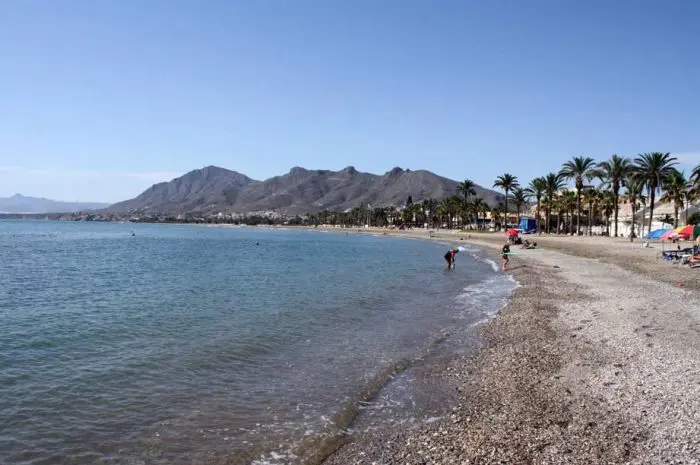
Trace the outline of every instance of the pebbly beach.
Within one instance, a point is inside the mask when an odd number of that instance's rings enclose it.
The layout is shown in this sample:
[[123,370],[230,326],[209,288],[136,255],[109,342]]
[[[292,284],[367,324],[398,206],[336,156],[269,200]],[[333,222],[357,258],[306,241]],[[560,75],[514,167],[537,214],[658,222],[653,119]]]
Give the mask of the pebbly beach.
[[[542,236],[536,238],[540,247],[515,256],[509,272],[520,284],[498,316],[477,328],[485,345],[472,357],[454,360],[439,376],[458,387],[459,404],[438,421],[417,427],[367,433],[350,439],[323,462],[329,465],[364,464],[464,464],[487,463],[589,464],[602,463],[657,464],[666,463],[700,463],[700,327],[699,270],[670,265],[659,259],[660,243],[648,246],[610,238]],[[467,243],[493,251],[494,257],[504,241],[503,234],[470,234],[448,231],[428,235],[426,231],[375,231],[370,232],[439,241],[451,244]]]

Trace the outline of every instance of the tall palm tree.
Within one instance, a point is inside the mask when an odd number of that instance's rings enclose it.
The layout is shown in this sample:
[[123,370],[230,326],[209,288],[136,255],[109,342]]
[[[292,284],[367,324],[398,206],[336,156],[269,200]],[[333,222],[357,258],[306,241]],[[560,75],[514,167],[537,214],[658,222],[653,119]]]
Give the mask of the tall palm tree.
[[613,154],[609,160],[601,162],[597,165],[597,175],[603,182],[602,188],[606,188],[612,191],[614,199],[614,237],[618,237],[618,224],[619,202],[620,189],[631,170],[632,164],[628,158],[621,157]]
[[687,181],[683,173],[674,169],[667,177],[662,187],[664,191],[660,199],[661,202],[668,203],[672,203],[674,207],[674,227],[678,228],[679,210],[684,208],[686,196],[686,189]]
[[699,165],[695,167],[692,171],[689,179],[692,184],[694,189],[700,189],[700,163]]
[[560,174],[566,179],[573,180],[575,184],[576,191],[577,219],[576,234],[580,235],[581,192],[586,181],[590,181],[596,174],[595,168],[596,168],[595,162],[591,157],[575,157],[563,164]]
[[635,227],[635,216],[637,211],[638,201],[642,198],[643,184],[639,180],[632,176],[629,175],[625,183],[627,191],[627,197],[631,207],[632,219],[630,238],[630,242],[632,243],[636,234]]
[[484,198],[476,197],[471,203],[471,208],[473,213],[475,214],[477,226],[477,230],[481,229],[480,228],[479,224],[480,214],[485,203],[483,199]]
[[596,204],[599,198],[599,192],[595,189],[587,189],[583,195],[583,200],[587,203],[588,207],[588,235],[591,236],[592,234],[592,224],[593,216],[594,204]]
[[562,206],[567,216],[566,233],[568,234],[573,232],[573,222],[574,212],[578,210],[579,203],[577,200],[577,193],[573,191],[567,190],[561,195]]
[[698,201],[699,195],[699,190],[691,184],[688,184],[685,193],[685,213],[684,224],[688,224],[688,212],[691,206]]
[[527,196],[525,192],[521,187],[518,187],[513,190],[512,197],[514,203],[516,207],[517,213],[517,224],[520,225],[521,215],[522,209],[523,211],[523,206],[527,206]]
[[462,196],[465,203],[468,203],[470,196],[476,195],[475,187],[475,183],[470,179],[466,179],[457,185],[457,192]]
[[517,177],[506,172],[504,175],[498,176],[493,186],[499,188],[503,189],[505,193],[504,207],[505,219],[505,224],[507,229],[508,223],[508,195],[511,191],[519,186]]
[[555,195],[564,187],[565,183],[560,174],[550,173],[549,173],[544,177],[547,208],[546,213],[546,224],[547,234],[551,233],[551,211],[555,201]]
[[541,198],[545,195],[547,187],[545,179],[542,177],[531,180],[528,186],[525,190],[525,194],[531,199],[535,199],[536,203],[537,229],[538,234],[541,234],[540,220],[540,216]]
[[604,190],[606,191],[601,191],[599,195],[601,207],[604,216],[606,220],[606,235],[610,236],[610,216],[612,215],[614,208],[614,194],[608,190]]
[[654,152],[641,154],[635,159],[635,171],[637,175],[644,183],[649,194],[650,217],[649,218],[649,232],[651,230],[653,219],[653,212],[656,193],[664,183],[667,177],[674,171],[673,167],[678,163],[676,157],[671,157],[670,153]]
[[476,195],[475,185],[473,181],[469,179],[466,179],[457,185],[457,190],[458,194],[462,196],[463,204],[463,210],[465,210],[465,214],[469,215],[466,211],[469,204],[469,200],[472,195]]

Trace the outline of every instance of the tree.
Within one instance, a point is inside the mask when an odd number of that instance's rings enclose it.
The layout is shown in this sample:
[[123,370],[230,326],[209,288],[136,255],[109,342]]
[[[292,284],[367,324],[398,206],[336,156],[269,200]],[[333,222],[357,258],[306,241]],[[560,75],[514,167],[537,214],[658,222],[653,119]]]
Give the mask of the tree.
[[700,189],[700,164],[694,168],[691,173],[690,177],[690,181],[693,185],[693,189],[697,190]]
[[517,224],[520,225],[521,213],[524,205],[527,205],[527,196],[523,188],[518,187],[513,190],[512,197],[514,204],[515,202],[517,213]]
[[668,176],[674,171],[674,167],[677,163],[676,157],[671,157],[670,153],[654,152],[650,153],[641,154],[635,159],[634,166],[634,170],[639,178],[645,185],[649,194],[649,204],[650,208],[649,225],[649,232],[651,230],[653,219],[653,215],[655,196],[659,189],[664,183]]
[[610,218],[613,212],[614,208],[614,195],[611,191],[607,190],[605,191],[601,191],[599,195],[601,207],[604,216],[606,220],[606,235],[610,236]]
[[564,186],[564,181],[560,175],[550,172],[544,177],[547,208],[546,213],[546,224],[547,234],[551,233],[551,211],[555,201],[555,196],[559,190],[561,190]]
[[577,235],[580,235],[581,192],[586,181],[590,181],[596,174],[595,168],[596,166],[594,161],[591,157],[575,157],[571,160],[563,164],[560,174],[566,179],[574,181],[576,192],[577,216],[577,222],[576,231]]
[[594,206],[599,200],[599,192],[595,189],[588,189],[584,192],[583,197],[584,201],[588,204],[588,235],[591,236],[592,234],[592,225]]
[[[476,217],[477,226],[477,230],[480,229],[479,222],[479,217],[480,213],[486,209],[488,212],[488,206],[484,200],[479,197],[477,197],[472,201],[471,206]],[[485,221],[485,216],[484,219]]]
[[643,189],[643,183],[634,177],[629,174],[626,181],[627,195],[628,201],[630,202],[632,214],[632,222],[631,227],[630,242],[633,242],[634,238],[636,234],[635,227],[635,217],[637,210],[637,201],[643,197],[642,193]]
[[686,197],[686,189],[687,181],[683,173],[674,169],[665,180],[663,187],[663,194],[660,199],[661,202],[668,203],[672,203],[674,207],[674,227],[678,227],[679,214],[679,210],[683,209]]
[[541,177],[531,180],[528,186],[525,190],[525,194],[531,199],[535,199],[536,203],[537,229],[538,234],[541,234],[540,220],[540,216],[541,198],[546,194],[547,185],[545,179]]
[[428,225],[432,228],[434,222],[433,220],[437,215],[438,202],[434,199],[424,199],[422,203],[422,209],[426,217]]
[[505,193],[504,207],[505,219],[505,224],[507,229],[508,223],[508,193],[519,186],[517,177],[506,172],[504,175],[498,176],[493,186],[494,187],[503,189]]
[[469,179],[466,179],[457,185],[457,192],[462,196],[465,213],[469,214],[466,211],[469,204],[469,199],[472,195],[476,195],[475,185],[474,182]]
[[687,224],[693,225],[697,225],[700,224],[700,212],[694,212],[687,220]]
[[687,186],[685,193],[685,219],[684,224],[692,224],[688,222],[688,216],[689,210],[692,205],[698,201],[699,191],[692,184],[689,186]]
[[578,208],[577,195],[575,191],[565,190],[560,197],[561,205],[562,209],[565,213],[567,217],[566,226],[566,233],[568,234],[573,232],[573,221],[574,211]]
[[629,159],[617,155],[613,155],[610,159],[602,162],[597,165],[597,175],[603,182],[602,188],[607,188],[612,191],[614,199],[614,237],[618,237],[618,224],[619,202],[620,189],[631,170],[632,164]]
[[411,195],[409,195],[406,201],[405,207],[406,205],[407,207],[413,205],[413,200]]

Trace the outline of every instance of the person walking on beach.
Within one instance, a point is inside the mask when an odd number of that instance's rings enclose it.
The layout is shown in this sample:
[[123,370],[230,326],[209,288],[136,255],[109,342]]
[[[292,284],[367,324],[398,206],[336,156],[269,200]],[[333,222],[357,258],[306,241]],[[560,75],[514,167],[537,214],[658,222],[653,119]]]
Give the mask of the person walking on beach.
[[455,265],[455,257],[458,252],[458,250],[453,248],[448,251],[444,256],[444,257],[447,262],[447,270],[449,270],[454,269]]
[[507,271],[508,265],[509,263],[510,245],[511,244],[507,243],[502,247],[502,269],[503,271]]

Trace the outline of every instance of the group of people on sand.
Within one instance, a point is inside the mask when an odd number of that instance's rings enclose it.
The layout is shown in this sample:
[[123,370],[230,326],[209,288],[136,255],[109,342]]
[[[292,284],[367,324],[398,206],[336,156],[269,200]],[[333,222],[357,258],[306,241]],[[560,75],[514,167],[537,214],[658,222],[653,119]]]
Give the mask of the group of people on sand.
[[[459,249],[456,248],[452,248],[443,256],[447,263],[447,271],[455,269],[455,260],[456,256],[459,252]],[[502,247],[501,252],[502,270],[507,272],[509,263],[510,251],[510,242],[506,242],[506,244]],[[534,248],[538,245],[534,242],[534,247],[524,247],[527,248]]]

